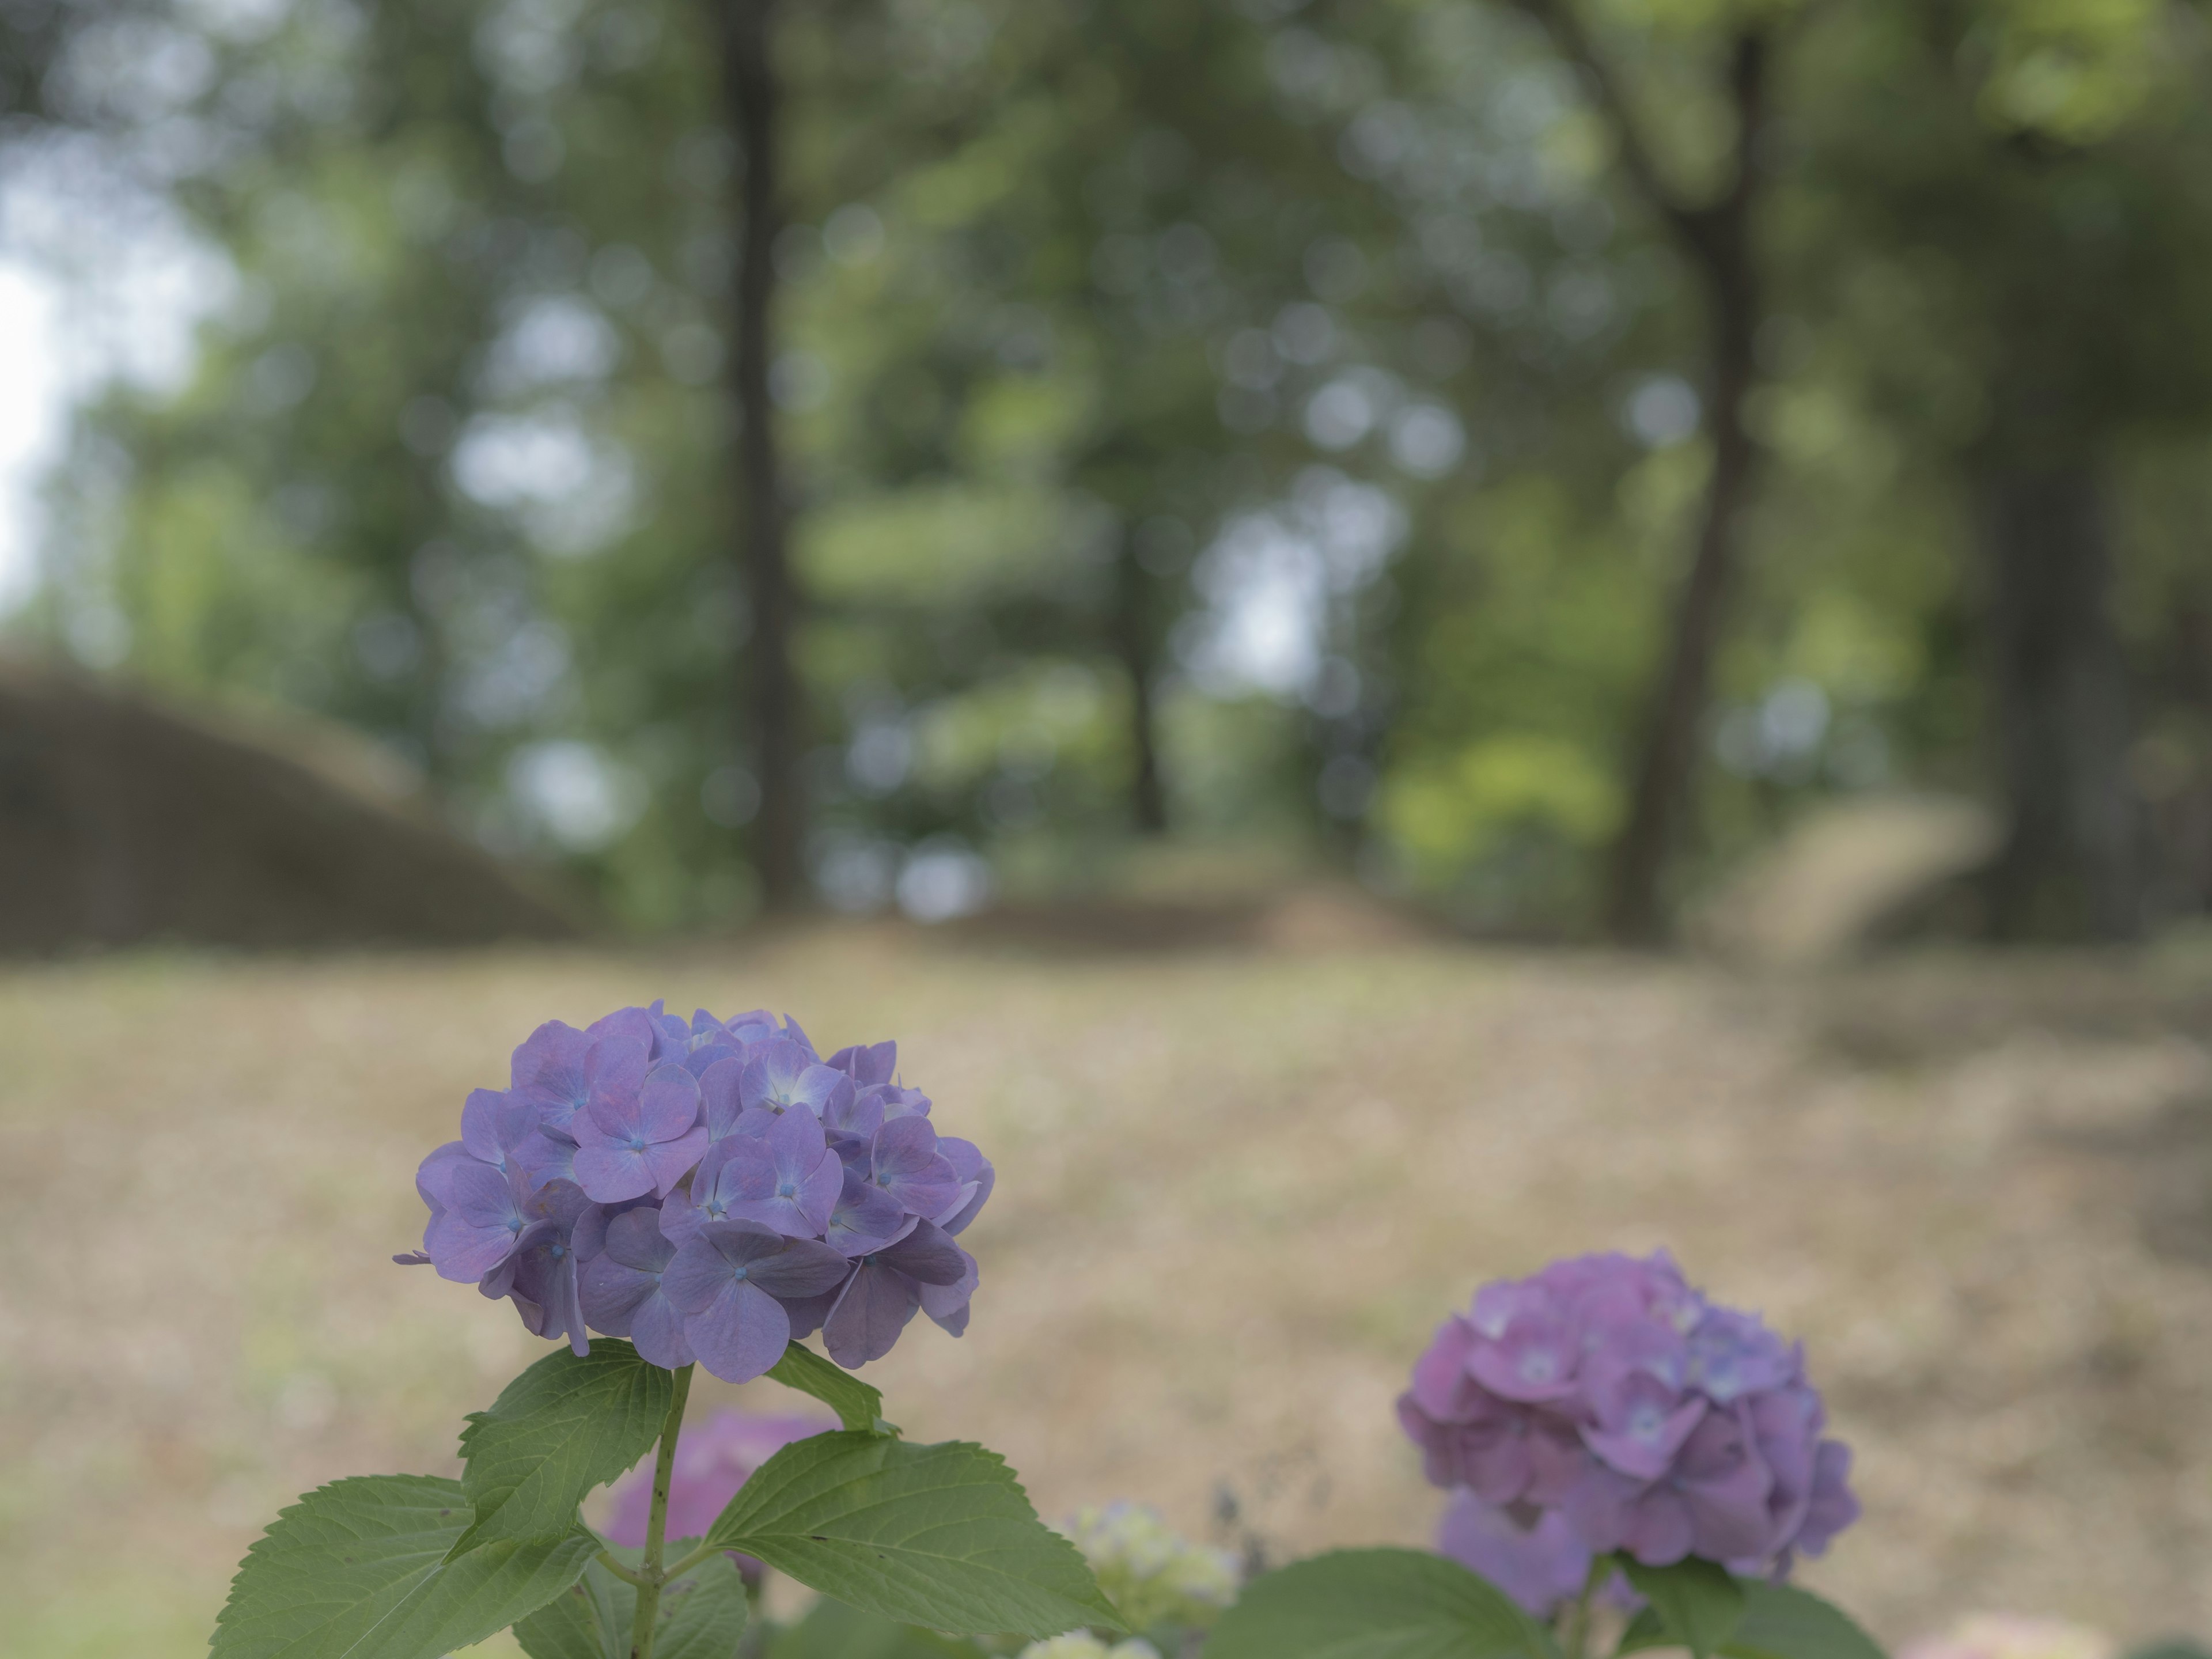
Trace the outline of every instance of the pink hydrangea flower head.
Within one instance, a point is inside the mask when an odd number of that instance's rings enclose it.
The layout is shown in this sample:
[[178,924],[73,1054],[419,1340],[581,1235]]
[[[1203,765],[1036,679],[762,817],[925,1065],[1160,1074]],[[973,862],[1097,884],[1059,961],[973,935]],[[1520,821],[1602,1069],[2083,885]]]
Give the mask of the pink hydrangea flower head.
[[[723,1408],[702,1421],[685,1425],[672,1464],[665,1536],[672,1540],[702,1537],[756,1468],[784,1446],[837,1427],[836,1420],[815,1414],[768,1415]],[[614,1485],[614,1510],[605,1534],[614,1544],[641,1548],[646,1540],[653,1470],[650,1457]],[[739,1565],[757,1571],[757,1564],[740,1556]]]
[[1825,1406],[1805,1375],[1802,1347],[1786,1344],[1754,1316],[1709,1303],[1662,1252],[1645,1259],[1598,1254],[1555,1261],[1529,1278],[1482,1285],[1468,1313],[1447,1320],[1416,1365],[1398,1412],[1433,1484],[1469,1495],[1450,1511],[1455,1555],[1480,1547],[1529,1584],[1538,1560],[1560,1559],[1569,1540],[1585,1557],[1620,1549],[1653,1566],[1698,1555],[1747,1572],[1784,1572],[1796,1553],[1818,1554],[1859,1512],[1848,1485],[1849,1450],[1823,1436]]

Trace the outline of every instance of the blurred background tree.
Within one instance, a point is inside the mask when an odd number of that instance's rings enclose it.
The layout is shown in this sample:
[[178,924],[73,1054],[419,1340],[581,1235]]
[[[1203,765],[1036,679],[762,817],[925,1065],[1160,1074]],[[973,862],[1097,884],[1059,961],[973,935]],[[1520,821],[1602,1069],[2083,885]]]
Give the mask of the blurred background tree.
[[1979,0],[1804,8],[1770,0],[1240,0],[1237,5],[851,0],[805,9],[652,0],[478,0],[365,9],[335,0],[62,8],[2,8],[11,190],[34,204],[72,143],[180,217],[205,262],[195,359],[181,386],[115,388],[80,411],[21,633],[161,688],[301,708],[366,729],[410,762],[450,821],[503,854],[560,866],[633,927],[705,927],[799,901],[944,916],[982,902],[1112,889],[1175,854],[1218,871],[1343,870],[1489,933],[1658,939],[1720,875],[1830,797],[1917,788],[1983,798],[2008,827],[1966,922],[2007,937],[2123,937],[2212,904],[2212,331],[2205,17],[2172,0]]

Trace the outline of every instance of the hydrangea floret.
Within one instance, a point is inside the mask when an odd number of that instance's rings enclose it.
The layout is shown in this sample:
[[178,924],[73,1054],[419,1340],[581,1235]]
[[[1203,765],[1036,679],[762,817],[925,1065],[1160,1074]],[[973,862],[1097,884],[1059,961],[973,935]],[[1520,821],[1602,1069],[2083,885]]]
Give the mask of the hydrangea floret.
[[1150,1632],[1162,1626],[1203,1630],[1235,1601],[1240,1580],[1239,1562],[1231,1553],[1197,1544],[1170,1529],[1155,1509],[1125,1500],[1079,1509],[1062,1529],[1085,1554],[1098,1582],[1133,1629]]

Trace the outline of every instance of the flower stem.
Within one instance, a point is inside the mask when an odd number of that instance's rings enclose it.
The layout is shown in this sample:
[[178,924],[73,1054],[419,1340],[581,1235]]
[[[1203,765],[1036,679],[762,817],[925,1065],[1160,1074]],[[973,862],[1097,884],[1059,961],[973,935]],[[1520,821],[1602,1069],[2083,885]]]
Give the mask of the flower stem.
[[1565,1659],[1588,1659],[1587,1649],[1592,1606],[1596,1593],[1612,1577],[1616,1566],[1610,1553],[1595,1557],[1581,1592],[1568,1609],[1562,1644]]
[[601,1548],[596,1558],[599,1564],[621,1580],[635,1586],[641,1586],[646,1581],[643,1574],[624,1565],[608,1550]]
[[702,1544],[682,1559],[666,1569],[663,1576],[663,1582],[672,1581],[681,1577],[720,1551],[719,1547],[711,1544]]
[[652,1659],[661,1588],[669,1577],[661,1569],[673,1461],[694,1367],[688,1364],[674,1370],[674,1395],[662,1429],[657,1457],[633,1632],[631,1659]]

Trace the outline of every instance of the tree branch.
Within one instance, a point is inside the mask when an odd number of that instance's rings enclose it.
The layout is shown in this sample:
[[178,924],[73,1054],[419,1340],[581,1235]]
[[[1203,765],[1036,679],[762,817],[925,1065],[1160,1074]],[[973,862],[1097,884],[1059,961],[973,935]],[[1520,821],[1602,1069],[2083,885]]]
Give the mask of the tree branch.
[[1668,181],[1644,135],[1625,90],[1579,19],[1571,0],[1516,0],[1518,4],[1550,35],[1561,55],[1584,72],[1594,90],[1597,104],[1614,130],[1623,166],[1652,206],[1686,234],[1702,210],[1684,199]]

